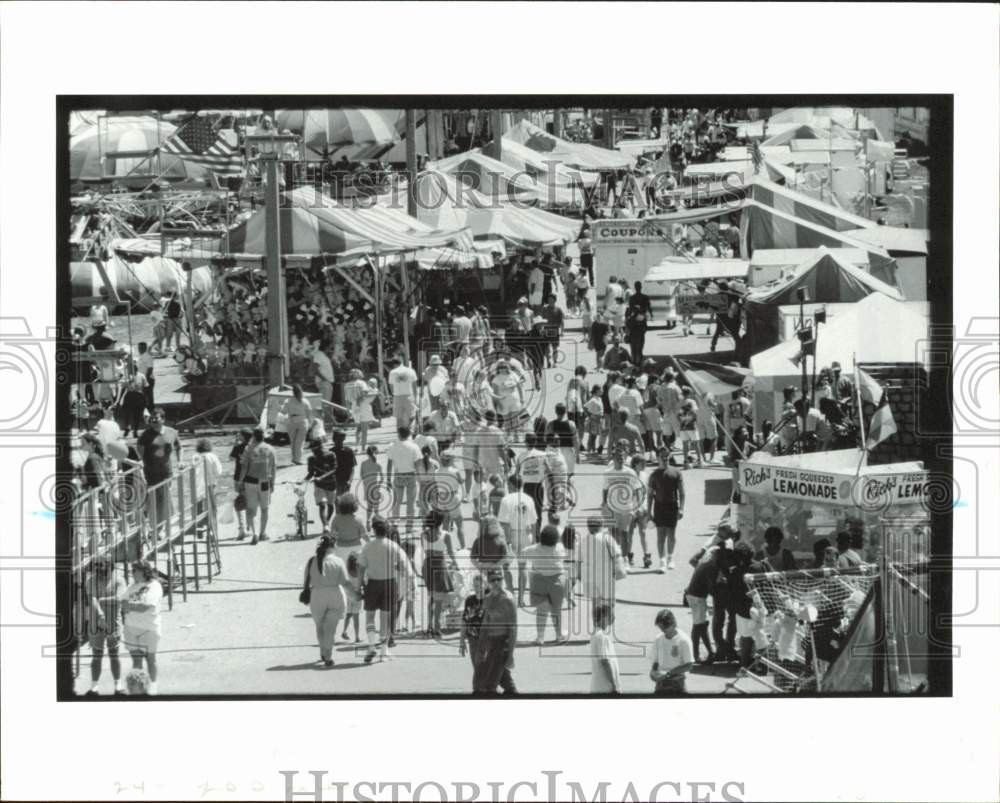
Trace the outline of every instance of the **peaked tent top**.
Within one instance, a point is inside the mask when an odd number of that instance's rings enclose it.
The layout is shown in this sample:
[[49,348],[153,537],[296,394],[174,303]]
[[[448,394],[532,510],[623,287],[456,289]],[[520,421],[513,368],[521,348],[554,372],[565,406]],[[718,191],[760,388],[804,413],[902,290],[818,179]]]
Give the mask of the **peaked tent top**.
[[533,150],[559,160],[571,167],[594,170],[631,169],[634,165],[636,160],[630,155],[584,143],[571,142],[552,135],[526,120],[521,120],[505,133],[505,136]]

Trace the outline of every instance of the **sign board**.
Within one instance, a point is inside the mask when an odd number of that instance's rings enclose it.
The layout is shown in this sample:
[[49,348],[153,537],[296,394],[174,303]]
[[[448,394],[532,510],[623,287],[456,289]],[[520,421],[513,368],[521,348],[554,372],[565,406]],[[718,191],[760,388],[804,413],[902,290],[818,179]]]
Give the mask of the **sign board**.
[[910,474],[863,474],[856,478],[850,475],[742,462],[740,466],[739,485],[741,491],[751,496],[771,496],[839,505],[853,506],[868,510],[883,510],[894,505],[923,504],[928,492],[928,472],[918,472]]
[[670,234],[669,228],[665,225],[659,225],[647,220],[626,220],[598,220],[592,226],[593,242],[596,247],[602,244],[642,244],[663,242]]
[[701,315],[724,314],[727,310],[727,299],[725,295],[720,293],[700,293],[698,294],[678,294],[677,299],[677,312],[681,315]]

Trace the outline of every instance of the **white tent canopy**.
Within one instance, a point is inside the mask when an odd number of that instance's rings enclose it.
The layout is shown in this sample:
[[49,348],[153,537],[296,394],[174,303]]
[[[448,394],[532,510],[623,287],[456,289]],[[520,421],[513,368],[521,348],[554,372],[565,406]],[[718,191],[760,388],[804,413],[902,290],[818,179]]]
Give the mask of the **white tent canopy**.
[[[855,303],[854,309],[837,316],[830,324],[819,326],[815,359],[818,366],[829,366],[834,360],[841,363],[845,375],[850,376],[852,363],[920,363],[928,368],[928,349],[920,346],[928,338],[928,320],[910,305],[903,304],[878,291]],[[801,345],[796,339],[783,342],[751,357],[750,366],[754,379],[754,421],[776,420],[780,417],[783,387],[801,385],[801,367],[797,360]]]

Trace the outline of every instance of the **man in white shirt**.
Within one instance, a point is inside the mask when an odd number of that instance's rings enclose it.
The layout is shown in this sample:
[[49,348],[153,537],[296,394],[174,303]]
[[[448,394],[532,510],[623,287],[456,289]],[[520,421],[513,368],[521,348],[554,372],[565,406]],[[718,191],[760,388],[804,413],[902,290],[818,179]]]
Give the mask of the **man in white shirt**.
[[611,605],[613,611],[615,600],[615,562],[621,555],[620,549],[611,536],[604,531],[604,520],[599,516],[590,516],[587,520],[587,533],[579,533],[576,554],[578,564],[578,576],[581,582],[581,594],[591,601],[586,610],[587,619],[598,602],[606,602]]
[[534,502],[536,506],[536,528],[541,526],[541,512],[544,498],[543,483],[545,476],[545,466],[546,452],[539,447],[538,438],[532,431],[525,435],[526,452],[519,456],[516,470],[523,483],[522,489]]
[[107,326],[110,322],[109,312],[107,306],[102,302],[90,308],[91,325],[102,324]]
[[311,359],[316,377],[316,381],[321,397],[324,401],[331,402],[333,389],[334,372],[331,360],[324,351],[318,339],[313,345]]
[[500,504],[498,518],[504,533],[505,537],[515,554],[519,554],[522,548],[533,542],[536,523],[538,519],[538,513],[534,501],[522,491],[522,479],[515,474],[508,481],[509,493],[503,497]]
[[406,517],[406,529],[411,530],[415,514],[416,492],[416,464],[422,457],[420,449],[411,438],[411,432],[408,426],[400,426],[397,430],[398,440],[387,449],[387,460],[386,481],[393,490],[391,517],[397,520],[404,494],[407,498]]
[[446,407],[444,401],[440,400],[435,403],[434,411],[424,420],[433,424],[434,435],[441,451],[447,450],[459,435],[459,421],[457,415]]
[[625,384],[623,382],[620,374],[615,374],[612,385],[608,392],[608,401],[613,411],[618,409],[618,404],[626,390]]
[[614,621],[613,607],[607,602],[598,602],[593,609],[594,630],[590,644],[591,663],[592,667],[590,694],[621,694],[620,670],[613,639],[610,631]]
[[667,696],[686,693],[686,675],[693,666],[693,649],[690,637],[678,629],[675,614],[668,609],[663,609],[656,615],[655,624],[662,631],[652,645],[652,667],[649,678],[656,684],[654,694],[658,696]]
[[402,364],[401,360],[395,358],[389,363],[392,367],[389,373],[389,382],[393,397],[393,409],[397,427],[409,427],[412,421],[416,410],[415,403],[417,376],[415,371],[408,366]]

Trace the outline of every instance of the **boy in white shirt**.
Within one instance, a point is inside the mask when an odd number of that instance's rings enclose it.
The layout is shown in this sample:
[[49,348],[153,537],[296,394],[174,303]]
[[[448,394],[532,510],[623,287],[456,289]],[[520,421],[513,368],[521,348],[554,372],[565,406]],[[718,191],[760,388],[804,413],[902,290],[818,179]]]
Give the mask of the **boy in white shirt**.
[[668,609],[663,609],[656,615],[655,624],[662,631],[652,645],[652,667],[649,676],[655,685],[654,696],[671,696],[686,693],[686,675],[693,666],[693,649],[690,637],[678,629],[675,615]]
[[613,607],[606,601],[595,603],[593,611],[594,630],[590,643],[590,650],[592,670],[590,694],[621,694],[620,670],[613,640],[610,633],[610,629],[614,621]]

